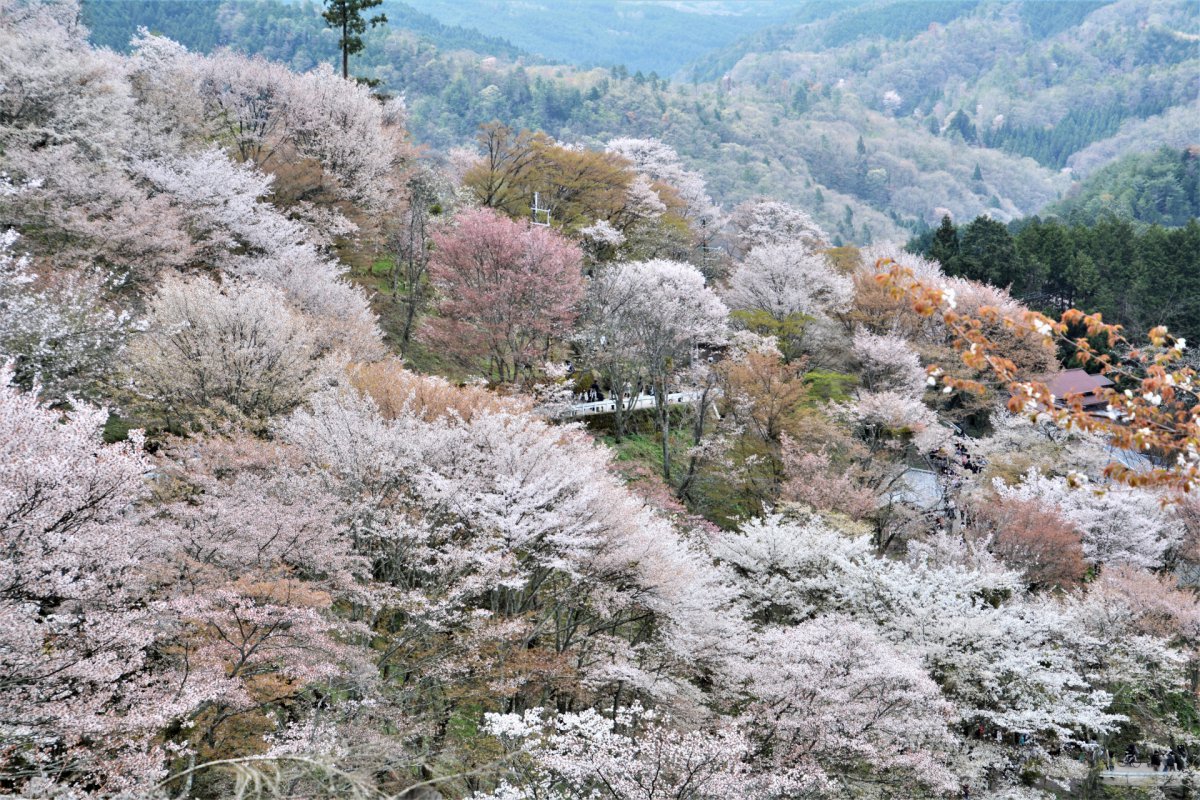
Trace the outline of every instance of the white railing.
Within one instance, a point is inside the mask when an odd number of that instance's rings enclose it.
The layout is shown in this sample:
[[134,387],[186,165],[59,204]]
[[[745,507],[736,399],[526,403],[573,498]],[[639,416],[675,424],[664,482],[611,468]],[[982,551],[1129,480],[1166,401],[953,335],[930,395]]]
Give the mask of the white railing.
[[[626,398],[620,400],[610,399],[593,402],[573,404],[562,414],[563,418],[571,418],[616,412],[616,402],[621,402],[622,406],[628,411],[638,410],[656,407],[656,400],[655,395],[641,394],[631,400]],[[694,403],[701,398],[701,391],[667,393],[667,405],[678,405]]]

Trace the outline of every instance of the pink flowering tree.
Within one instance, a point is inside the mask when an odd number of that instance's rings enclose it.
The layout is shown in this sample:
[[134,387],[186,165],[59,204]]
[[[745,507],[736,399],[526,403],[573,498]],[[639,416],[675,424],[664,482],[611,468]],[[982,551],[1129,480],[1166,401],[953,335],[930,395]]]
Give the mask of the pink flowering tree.
[[670,477],[668,393],[674,391],[699,345],[724,343],[727,333],[727,309],[696,268],[688,264],[661,259],[610,265],[589,285],[585,319],[577,339],[586,364],[602,375],[619,404],[624,404],[618,415],[618,432],[623,434],[624,412],[632,407],[639,385],[653,387],[660,430],[663,438],[664,475]]
[[735,258],[742,258],[754,248],[760,246],[793,243],[814,249],[827,245],[828,237],[807,212],[783,202],[762,198],[742,203],[735,208],[728,222],[731,245]]
[[292,449],[247,438],[224,442],[216,439],[183,449],[161,465],[174,497],[160,507],[153,523],[156,534],[148,549],[159,594],[178,621],[177,656],[188,664],[188,681],[206,688],[203,699],[191,710],[179,744],[200,760],[247,749],[238,739],[233,720],[274,729],[274,722],[262,718],[263,709],[286,704],[298,715],[315,697],[334,692],[360,698],[371,691],[376,672],[362,643],[366,628],[332,612],[335,602],[366,616],[375,603],[361,584],[369,574],[368,561],[354,554],[343,505]]
[[512,220],[486,208],[459,213],[453,223],[433,235],[434,249],[428,271],[441,296],[436,317],[427,320],[424,338],[469,368],[483,367],[497,382],[509,382],[531,373],[535,364],[545,361],[554,340],[569,334],[583,291],[580,248],[550,229]]
[[10,385],[12,369],[0,366],[0,782],[20,788],[28,781],[99,786],[110,792],[137,785],[160,768],[149,739],[171,716],[180,700],[176,685],[152,675],[150,651],[156,639],[161,606],[147,598],[147,585],[140,573],[147,532],[137,527],[134,506],[146,495],[145,475],[149,469],[136,436],[124,444],[104,446],[99,432],[108,412],[82,405],[66,420],[41,405],[34,394],[23,394]]
[[915,795],[921,790],[938,795],[954,785],[947,763],[955,745],[949,726],[956,710],[917,661],[854,620],[832,614],[791,628],[770,628],[757,638],[754,657],[744,665],[750,704],[746,725],[766,761],[763,771],[797,787],[819,789],[822,797],[856,796],[865,786],[889,786]]
[[132,342],[130,357],[135,389],[147,406],[163,415],[167,423],[202,421],[216,415],[257,424],[295,408],[329,376],[332,362],[306,319],[289,306],[283,293],[269,286],[249,281],[228,281],[222,286],[201,275],[190,279],[174,278],[164,281],[150,302],[147,330]]
[[64,401],[69,397],[93,397],[104,376],[123,348],[132,326],[131,316],[108,305],[104,298],[111,278],[100,271],[67,274],[50,281],[38,279],[27,256],[14,254],[17,232],[10,230],[0,233],[0,353],[13,357],[16,381],[27,390],[36,383],[43,397],[53,401]]

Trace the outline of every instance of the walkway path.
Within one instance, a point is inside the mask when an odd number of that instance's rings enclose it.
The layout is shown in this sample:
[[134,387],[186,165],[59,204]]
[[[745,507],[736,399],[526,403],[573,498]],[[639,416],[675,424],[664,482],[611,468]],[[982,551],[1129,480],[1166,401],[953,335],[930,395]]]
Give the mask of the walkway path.
[[1154,771],[1147,765],[1129,767],[1117,765],[1114,769],[1102,771],[1099,776],[1101,782],[1106,785],[1119,786],[1153,786],[1176,785],[1180,784],[1184,777],[1189,777],[1194,785],[1200,786],[1200,774],[1191,770],[1183,772],[1177,771],[1168,772]]

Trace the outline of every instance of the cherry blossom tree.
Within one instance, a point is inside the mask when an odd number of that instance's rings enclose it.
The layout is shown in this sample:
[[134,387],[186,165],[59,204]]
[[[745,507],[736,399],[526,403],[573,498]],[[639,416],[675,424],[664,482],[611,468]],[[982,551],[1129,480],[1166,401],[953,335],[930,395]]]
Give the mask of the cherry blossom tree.
[[239,750],[237,728],[251,718],[273,730],[274,721],[262,717],[262,709],[278,705],[302,706],[314,685],[326,693],[371,694],[376,672],[362,644],[368,629],[332,612],[334,603],[353,605],[362,617],[375,604],[362,582],[370,573],[365,558],[355,555],[341,502],[293,450],[244,437],[225,442],[213,440],[185,447],[161,465],[175,496],[159,507],[153,521],[155,536],[146,549],[159,594],[179,622],[174,645],[183,651],[190,682],[206,687],[206,698],[189,711],[189,721],[177,743],[202,760]]
[[[668,393],[674,389],[673,382],[699,345],[722,343],[726,335],[727,308],[706,284],[703,275],[691,265],[658,259],[611,265],[596,278],[589,288],[584,323],[578,337],[587,364],[602,374],[617,401],[632,406],[637,387],[643,382],[654,388],[664,457],[664,476],[670,477]],[[625,418],[618,414],[619,432]]]
[[867,787],[889,786],[915,797],[923,791],[936,796],[954,788],[953,776],[945,764],[955,745],[949,726],[956,712],[918,662],[852,619],[831,615],[792,627],[768,629],[757,638],[753,659],[745,667],[750,704],[748,726],[760,752],[769,753],[766,771],[776,779],[801,787],[820,787],[817,796],[834,797],[856,796]]
[[864,330],[856,333],[853,342],[854,352],[861,365],[860,375],[863,387],[872,391],[883,391],[888,390],[919,397],[925,392],[927,376],[918,355],[904,338],[893,334],[879,336]]
[[543,361],[553,339],[569,334],[583,290],[579,248],[551,230],[511,220],[488,209],[461,212],[451,225],[434,234],[434,253],[429,266],[430,276],[441,295],[437,318],[426,321],[425,339],[440,346],[466,366],[486,365],[490,375],[500,382],[512,381],[530,372],[535,364]]
[[828,237],[806,212],[782,202],[765,199],[745,201],[735,208],[729,220],[731,244],[735,259],[742,258],[753,249],[760,246],[799,243],[810,249],[816,249],[825,245]]
[[794,242],[760,245],[751,250],[746,259],[736,268],[724,297],[731,308],[763,311],[781,323],[792,315],[820,316],[843,311],[848,307],[852,294],[851,280],[836,271],[824,255],[799,246]]
[[0,234],[0,352],[15,359],[13,366],[16,383],[27,389],[37,385],[43,397],[55,401],[90,396],[122,349],[131,327],[130,315],[105,305],[102,299],[110,279],[98,272],[64,275],[50,285],[39,288],[27,257],[13,254],[13,247],[18,238],[14,230]]
[[130,356],[136,392],[170,421],[177,422],[206,414],[228,415],[257,424],[296,407],[325,380],[331,365],[303,317],[290,309],[282,292],[261,284],[231,281],[222,287],[205,277],[188,279],[172,278],[165,280],[149,304],[147,330],[132,342]]
[[845,407],[843,412],[846,420],[857,427],[862,437],[872,445],[873,449],[890,448],[899,444],[910,443],[921,453],[929,453],[942,447],[950,437],[950,431],[942,426],[936,413],[920,400],[907,393],[892,391],[876,392],[859,392],[852,403]]
[[858,520],[868,516],[879,507],[881,500],[872,489],[856,479],[849,466],[835,466],[829,446],[821,446],[815,451],[803,448],[792,438],[785,435],[782,440],[781,454],[786,478],[780,492],[780,498],[787,501],[803,503],[819,511],[834,511]]
[[690,704],[695,692],[682,677],[720,664],[735,644],[727,635],[729,621],[719,611],[731,598],[706,558],[665,523],[646,512],[609,471],[607,455],[581,435],[519,411],[482,408],[467,420],[454,413],[427,415],[419,409],[420,392],[387,420],[362,396],[344,393],[319,395],[287,425],[284,435],[326,471],[346,500],[360,505],[353,523],[356,540],[374,562],[374,575],[404,591],[397,601],[409,616],[406,628],[387,633],[395,647],[386,663],[396,665],[433,647],[442,654],[422,670],[422,681],[462,680],[464,703],[500,697],[506,710],[519,710],[588,689],[618,700],[641,694]]
[[0,20],[0,75],[4,76],[5,91],[0,103],[0,138],[9,159],[15,151],[72,145],[83,150],[90,159],[119,157],[131,143],[132,129],[128,123],[133,102],[120,57],[111,51],[94,49],[86,41],[86,30],[79,25],[74,4],[9,2],[5,2]]
[[692,220],[707,219],[714,229],[719,225],[720,212],[710,197],[703,177],[700,173],[686,169],[675,149],[657,139],[641,139],[629,137],[621,137],[608,141],[606,149],[621,156],[631,162],[636,171],[652,180],[669,185],[685,204],[685,215]]
[[1033,500],[1010,499],[1001,502],[983,504],[979,510],[977,522],[982,534],[992,537],[988,548],[1012,569],[1021,570],[1030,586],[1040,588],[1068,588],[1079,584],[1086,572],[1081,534],[1074,526],[1053,509]]
[[[233,275],[261,280],[283,291],[295,307],[309,315],[321,346],[336,349],[358,359],[372,359],[382,354],[375,318],[362,292],[347,284],[342,275],[345,268],[321,252],[309,227],[280,213],[267,201],[275,179],[257,170],[251,162],[236,166],[222,150],[211,148],[199,153],[138,163],[137,170],[161,192],[171,197],[171,203],[186,220],[200,259],[221,266]],[[335,227],[333,234],[348,232],[352,227]]]
[[403,140],[403,114],[392,113],[373,98],[367,86],[343,81],[327,63],[302,76],[260,57],[249,58],[229,52],[220,52],[200,62],[197,90],[207,122],[230,140],[241,161],[252,161],[266,171],[276,172],[307,158],[318,163],[338,196],[375,209],[385,203],[395,175],[408,155]]
[[486,714],[485,729],[520,756],[514,767],[498,789],[484,797],[493,800],[552,797],[570,798],[601,797],[617,800],[706,800],[767,790],[767,780],[755,779],[745,761],[751,750],[747,738],[729,725],[714,731],[684,730],[637,703],[616,709],[612,719],[590,709],[577,713],[562,713],[548,718],[543,709],[532,709],[521,715]]
[[1035,502],[1059,514],[1081,532],[1084,557],[1093,564],[1123,564],[1148,568],[1160,567],[1170,548],[1177,546],[1182,537],[1182,528],[1163,507],[1160,497],[1152,491],[1118,486],[1081,486],[1073,488],[1067,478],[1046,476],[1031,469],[1016,486],[1008,486],[998,479],[993,486],[1002,498]]
[[163,610],[148,594],[139,569],[146,540],[137,526],[134,505],[147,494],[144,476],[149,468],[136,434],[124,444],[105,446],[99,434],[108,412],[81,404],[66,420],[11,385],[12,370],[0,366],[0,655],[0,773],[8,786],[23,787],[28,781],[99,786],[110,792],[141,785],[161,768],[150,739],[179,706],[178,686],[153,674],[150,650],[158,635],[156,620]]

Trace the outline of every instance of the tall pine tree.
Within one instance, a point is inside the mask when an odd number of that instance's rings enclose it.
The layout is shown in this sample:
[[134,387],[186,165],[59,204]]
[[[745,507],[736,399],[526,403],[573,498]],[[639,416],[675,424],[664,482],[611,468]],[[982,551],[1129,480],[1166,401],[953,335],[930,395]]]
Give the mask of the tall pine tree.
[[326,9],[323,15],[327,26],[340,31],[339,46],[342,53],[342,70],[343,78],[348,78],[348,60],[350,55],[361,52],[365,47],[362,37],[368,23],[373,27],[387,22],[386,16],[382,13],[364,20],[362,11],[382,5],[383,0],[325,0]]
[[944,215],[939,227],[933,236],[929,254],[932,259],[940,263],[948,274],[957,274],[958,267],[957,260],[959,253],[959,244],[957,230],[949,215]]

